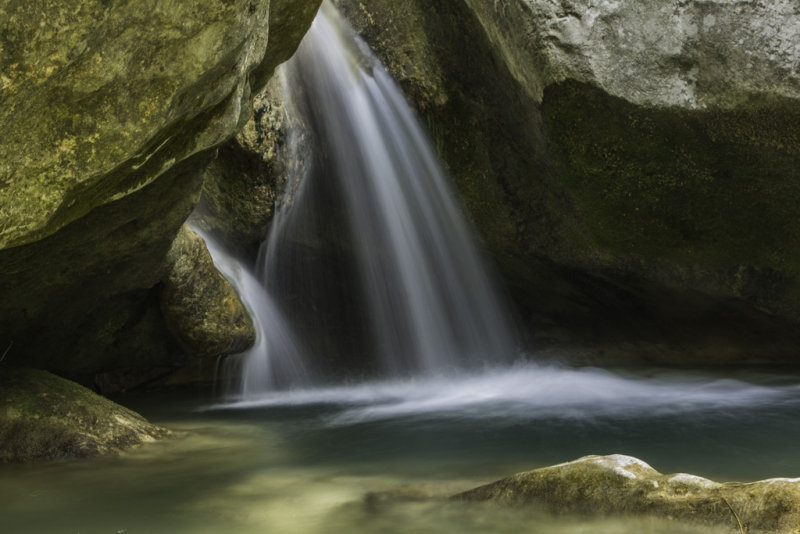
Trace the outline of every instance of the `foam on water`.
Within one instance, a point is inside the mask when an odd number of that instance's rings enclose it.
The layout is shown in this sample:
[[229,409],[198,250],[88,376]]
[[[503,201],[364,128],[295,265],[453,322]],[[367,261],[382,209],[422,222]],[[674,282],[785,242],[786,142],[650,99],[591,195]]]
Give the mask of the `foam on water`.
[[269,393],[245,401],[211,407],[211,409],[245,409],[313,405],[329,405],[339,408],[329,421],[336,426],[383,420],[426,417],[466,418],[520,421],[541,419],[610,417],[617,418],[731,410],[741,407],[753,408],[791,402],[799,403],[800,386],[767,386],[736,380],[687,375],[666,375],[650,377],[626,376],[594,368],[570,369],[523,363],[507,368],[487,368],[481,372],[403,380],[393,380]]

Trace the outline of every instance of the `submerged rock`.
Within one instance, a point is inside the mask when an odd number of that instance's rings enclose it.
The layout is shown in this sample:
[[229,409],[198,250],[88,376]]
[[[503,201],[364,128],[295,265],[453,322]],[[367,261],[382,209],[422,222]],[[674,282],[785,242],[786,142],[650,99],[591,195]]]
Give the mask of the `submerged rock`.
[[588,456],[571,462],[517,474],[502,480],[455,495],[453,499],[468,501],[489,501],[512,506],[541,506],[554,513],[633,515],[648,515],[712,525],[728,526],[735,532],[793,533],[800,532],[800,479],[772,479],[749,483],[719,483],[689,474],[662,475],[643,461],[624,455]]
[[136,413],[90,391],[79,385],[43,371],[0,367],[0,463],[82,458],[116,453],[129,448],[169,436],[168,430],[152,424]]

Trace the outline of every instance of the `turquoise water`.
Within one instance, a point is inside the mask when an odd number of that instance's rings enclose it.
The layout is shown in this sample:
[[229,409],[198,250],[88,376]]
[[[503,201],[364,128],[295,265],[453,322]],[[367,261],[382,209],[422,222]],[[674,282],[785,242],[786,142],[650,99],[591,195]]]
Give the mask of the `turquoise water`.
[[[411,502],[367,497],[372,492],[411,490],[435,496],[447,495],[520,471],[593,454],[622,453],[640,457],[662,472],[688,472],[721,480],[751,480],[776,476],[800,477],[796,445],[800,440],[798,381],[789,378],[763,375],[734,380],[696,375],[623,376],[596,370],[570,371],[539,370],[550,390],[534,384],[526,394],[511,391],[507,381],[534,371],[523,367],[510,372],[488,372],[482,376],[362,385],[276,394],[246,406],[218,406],[207,395],[163,393],[121,399],[154,420],[178,431],[174,439],[147,445],[116,458],[33,466],[0,467],[0,497],[3,533],[230,533],[417,532],[663,533],[716,531],[649,519],[589,518],[555,518],[534,510],[508,510],[488,505],[467,505],[437,501]],[[581,390],[591,385],[599,391]]]

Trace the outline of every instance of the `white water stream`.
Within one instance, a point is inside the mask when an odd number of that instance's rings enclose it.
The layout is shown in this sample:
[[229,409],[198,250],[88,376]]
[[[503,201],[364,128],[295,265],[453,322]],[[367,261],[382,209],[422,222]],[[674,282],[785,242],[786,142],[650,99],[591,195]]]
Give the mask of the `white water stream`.
[[[325,271],[329,267],[314,260],[295,260],[290,250],[327,231],[319,211],[329,209],[313,202],[320,189],[330,190],[345,221],[336,232],[343,251],[352,256],[351,288],[340,298],[342,315],[352,309],[360,310],[373,368],[378,376],[397,377],[444,375],[490,363],[512,363],[517,347],[505,311],[472,240],[470,228],[460,210],[431,143],[398,88],[380,63],[327,2],[292,60],[281,68],[288,110],[295,115],[291,122],[308,126],[312,155],[290,137],[289,159],[309,163],[288,165],[300,175],[292,176],[261,252],[255,277],[218,255],[218,246],[211,247],[219,265],[236,286],[260,325],[259,343],[234,363],[241,376],[236,398],[252,400],[280,386],[296,385],[313,361],[333,356],[303,353],[297,338],[306,335],[294,325],[310,321],[292,314],[290,298],[281,300],[280,291],[303,283],[303,279],[325,279],[323,286],[342,284]],[[323,314],[312,301],[303,314]],[[301,298],[315,300],[314,291],[309,291]],[[312,327],[305,330],[311,336],[317,334]],[[295,357],[297,365],[285,363]]]

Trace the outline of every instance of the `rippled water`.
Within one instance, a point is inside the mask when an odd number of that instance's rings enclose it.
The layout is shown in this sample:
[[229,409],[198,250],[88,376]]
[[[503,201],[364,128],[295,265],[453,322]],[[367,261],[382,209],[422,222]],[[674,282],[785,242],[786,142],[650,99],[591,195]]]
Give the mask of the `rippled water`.
[[407,502],[368,497],[371,492],[414,490],[444,496],[519,471],[594,454],[624,453],[640,457],[662,472],[690,472],[722,480],[750,480],[775,476],[800,476],[798,412],[800,391],[797,380],[774,376],[728,378],[669,374],[624,375],[589,369],[574,371],[520,366],[510,371],[494,371],[448,379],[378,383],[277,394],[244,406],[213,406],[208,398],[162,394],[122,399],[155,420],[181,431],[177,438],[143,447],[117,458],[24,467],[0,466],[1,532],[18,533],[327,533],[488,532],[585,533],[665,533],[715,531],[654,520],[606,518],[555,518],[539,512],[435,501]]

